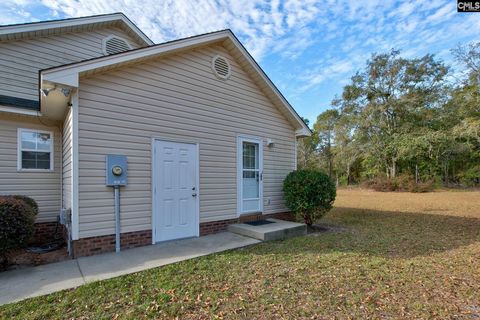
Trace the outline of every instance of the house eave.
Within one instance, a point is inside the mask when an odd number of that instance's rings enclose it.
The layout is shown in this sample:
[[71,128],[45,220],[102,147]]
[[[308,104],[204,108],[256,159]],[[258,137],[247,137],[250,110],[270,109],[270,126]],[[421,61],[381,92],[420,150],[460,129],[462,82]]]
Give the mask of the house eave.
[[43,35],[47,36],[57,33],[79,31],[83,28],[89,28],[93,26],[106,26],[120,23],[125,28],[132,33],[132,35],[146,46],[149,46],[154,44],[152,40],[147,37],[136,25],[122,13],[115,13],[111,14],[99,15],[87,17],[71,18],[66,19],[19,24],[0,26],[0,41],[14,40],[31,37],[37,37]]
[[36,117],[41,115],[40,111],[36,110],[19,107],[12,106],[0,105],[0,113],[8,113],[22,115],[28,116],[32,116]]
[[248,64],[255,77],[261,82],[261,86],[269,92],[273,102],[280,107],[284,114],[292,124],[294,128],[298,131],[300,136],[307,136],[311,135],[311,131],[294,109],[276,87],[230,30],[219,31],[188,38],[176,40],[148,47],[136,49],[113,55],[96,58],[61,66],[45,69],[40,71],[41,79],[41,83],[48,82],[55,83],[71,87],[78,87],[78,83],[80,75],[89,75],[95,72],[100,72],[141,61],[180,51],[186,50],[219,42],[229,41],[241,54],[242,59]]

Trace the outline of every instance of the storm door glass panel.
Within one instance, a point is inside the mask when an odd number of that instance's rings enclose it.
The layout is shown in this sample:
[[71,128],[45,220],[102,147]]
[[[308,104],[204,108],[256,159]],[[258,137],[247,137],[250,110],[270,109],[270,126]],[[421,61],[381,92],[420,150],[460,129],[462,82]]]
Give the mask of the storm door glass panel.
[[242,149],[243,149],[242,168],[242,196],[243,212],[256,211],[260,209],[259,203],[260,179],[259,152],[259,143],[243,142]]

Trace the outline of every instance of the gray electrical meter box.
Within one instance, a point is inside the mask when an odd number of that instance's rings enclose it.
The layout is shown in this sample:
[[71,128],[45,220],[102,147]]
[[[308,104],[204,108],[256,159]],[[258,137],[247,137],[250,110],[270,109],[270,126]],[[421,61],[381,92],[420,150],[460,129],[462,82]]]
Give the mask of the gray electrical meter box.
[[127,160],[126,156],[122,155],[106,155],[106,186],[123,186],[127,185]]

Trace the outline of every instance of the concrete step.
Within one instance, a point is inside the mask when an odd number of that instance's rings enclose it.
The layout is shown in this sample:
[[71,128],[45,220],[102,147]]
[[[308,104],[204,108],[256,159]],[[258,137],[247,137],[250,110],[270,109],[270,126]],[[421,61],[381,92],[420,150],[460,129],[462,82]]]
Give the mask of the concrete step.
[[228,226],[228,230],[234,233],[264,241],[280,240],[303,235],[307,234],[307,226],[304,224],[287,221],[276,219],[265,219],[274,223],[259,225],[255,225],[257,226],[246,224],[247,223],[233,224]]

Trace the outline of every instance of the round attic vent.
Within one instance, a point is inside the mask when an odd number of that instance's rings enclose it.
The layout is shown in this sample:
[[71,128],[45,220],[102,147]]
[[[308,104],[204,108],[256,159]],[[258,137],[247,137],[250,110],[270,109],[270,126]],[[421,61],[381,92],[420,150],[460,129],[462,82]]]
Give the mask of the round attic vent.
[[132,49],[130,45],[125,39],[115,36],[114,35],[106,37],[103,41],[103,50],[105,55],[109,55],[118,53],[130,50]]
[[227,79],[230,77],[231,73],[231,67],[227,59],[221,56],[217,55],[212,60],[212,68],[216,76],[221,79]]

